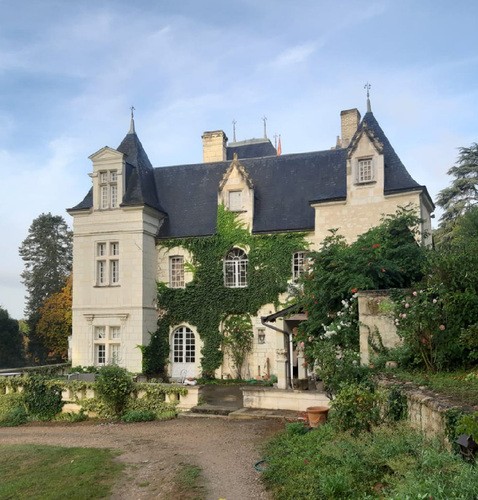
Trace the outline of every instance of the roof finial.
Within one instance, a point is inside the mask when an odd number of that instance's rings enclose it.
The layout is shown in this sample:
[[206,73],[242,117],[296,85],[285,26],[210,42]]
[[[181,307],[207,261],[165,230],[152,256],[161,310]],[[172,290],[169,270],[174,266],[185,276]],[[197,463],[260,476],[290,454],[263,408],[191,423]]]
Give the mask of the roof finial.
[[236,121],[234,118],[232,122],[233,128],[233,141],[235,144],[236,140],[236,127],[235,127],[237,122]]
[[134,110],[135,110],[134,106],[131,106],[130,111],[131,109],[131,118],[130,129],[128,133],[131,134],[135,134],[134,116]]
[[264,139],[267,139],[267,131],[266,127],[267,117],[265,116],[263,116],[262,121],[263,119],[264,127]]
[[371,87],[371,85],[368,81],[364,86],[364,90],[365,88],[367,92],[367,112],[371,112],[371,105],[369,96],[369,92]]

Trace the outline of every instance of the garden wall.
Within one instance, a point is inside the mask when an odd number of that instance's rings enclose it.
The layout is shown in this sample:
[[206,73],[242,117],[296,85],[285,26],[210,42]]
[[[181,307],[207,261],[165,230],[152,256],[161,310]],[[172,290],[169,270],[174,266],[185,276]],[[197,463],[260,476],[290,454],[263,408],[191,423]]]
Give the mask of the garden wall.
[[384,388],[399,387],[407,399],[407,406],[408,414],[407,419],[412,427],[422,432],[428,437],[437,437],[447,443],[447,421],[446,414],[448,410],[457,409],[466,412],[478,411],[478,406],[472,407],[468,407],[460,406],[447,399],[445,396],[439,395],[429,390],[415,386],[412,382],[402,382],[395,380],[381,379],[378,384]]

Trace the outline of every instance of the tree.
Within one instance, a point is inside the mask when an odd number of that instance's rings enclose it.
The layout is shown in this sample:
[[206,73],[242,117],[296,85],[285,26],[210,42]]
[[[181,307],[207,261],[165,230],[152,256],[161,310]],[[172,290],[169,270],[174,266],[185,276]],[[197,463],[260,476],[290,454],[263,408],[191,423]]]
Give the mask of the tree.
[[443,208],[444,212],[440,220],[440,228],[438,233],[439,239],[446,239],[446,235],[452,232],[458,217],[465,214],[469,209],[477,204],[478,200],[478,143],[473,143],[469,148],[463,147],[459,148],[459,155],[456,164],[448,170],[447,174],[455,177],[450,186],[444,189],[438,194],[437,205]]
[[33,221],[29,229],[28,235],[19,248],[19,253],[25,263],[25,268],[21,275],[27,290],[27,302],[25,311],[28,319],[29,331],[29,351],[33,362],[43,362],[46,357],[45,347],[38,336],[36,329],[40,316],[39,312],[48,297],[62,289],[71,271],[72,261],[72,233],[68,228],[64,219],[60,216],[49,214],[42,214]]
[[238,379],[242,379],[242,368],[248,353],[252,350],[253,344],[253,329],[251,320],[248,314],[242,315],[231,315],[225,319],[223,328],[224,334],[224,344],[225,350],[229,353],[236,371],[236,376]]
[[71,334],[72,330],[72,276],[70,275],[64,287],[60,291],[49,296],[45,301],[39,312],[40,317],[37,326],[37,334],[48,351],[48,358],[52,360],[68,360],[68,338]]
[[23,365],[23,339],[19,327],[18,322],[10,317],[8,311],[0,307],[0,368],[11,368],[21,366]]

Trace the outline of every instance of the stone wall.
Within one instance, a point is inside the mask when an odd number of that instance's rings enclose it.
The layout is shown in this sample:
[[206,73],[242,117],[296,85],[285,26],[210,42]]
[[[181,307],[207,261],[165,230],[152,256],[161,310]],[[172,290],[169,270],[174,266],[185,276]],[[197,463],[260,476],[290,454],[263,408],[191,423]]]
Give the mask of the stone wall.
[[391,301],[387,291],[377,290],[373,291],[358,292],[359,325],[360,337],[360,350],[361,364],[368,365],[370,361],[371,349],[370,343],[381,344],[387,348],[395,347],[400,343],[400,339],[397,334],[394,319],[391,313]]

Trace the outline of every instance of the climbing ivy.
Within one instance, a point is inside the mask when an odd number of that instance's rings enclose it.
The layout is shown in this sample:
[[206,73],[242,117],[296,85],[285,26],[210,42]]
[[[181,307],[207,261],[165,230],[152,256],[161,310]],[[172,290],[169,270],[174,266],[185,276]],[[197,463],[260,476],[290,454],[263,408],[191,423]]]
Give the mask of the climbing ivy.
[[[220,328],[221,322],[231,314],[243,314],[256,315],[261,306],[270,303],[278,305],[279,295],[287,290],[287,284],[291,277],[291,259],[293,253],[308,248],[304,233],[281,233],[258,235],[251,234],[244,224],[239,221],[236,214],[227,210],[221,204],[218,208],[216,234],[204,237],[193,237],[164,240],[160,244],[167,248],[182,247],[189,251],[192,256],[192,262],[188,263],[188,267],[193,273],[193,280],[183,288],[170,288],[164,283],[158,283],[158,303],[161,311],[157,330],[152,334],[150,345],[141,347],[143,355],[143,372],[148,373],[163,373],[169,354],[169,338],[170,328],[185,322],[195,326],[203,342],[201,365],[204,377],[213,377],[216,369],[221,365],[223,356],[221,349],[223,338]],[[241,247],[248,253],[247,288],[229,288],[224,286],[223,267],[223,258],[232,247]]]

